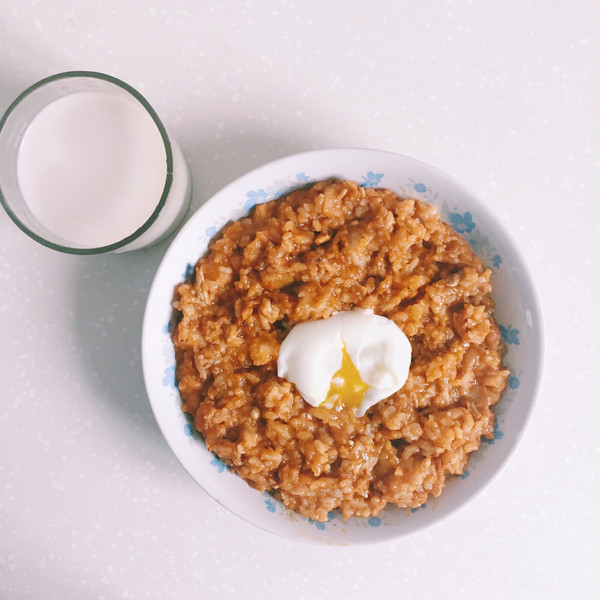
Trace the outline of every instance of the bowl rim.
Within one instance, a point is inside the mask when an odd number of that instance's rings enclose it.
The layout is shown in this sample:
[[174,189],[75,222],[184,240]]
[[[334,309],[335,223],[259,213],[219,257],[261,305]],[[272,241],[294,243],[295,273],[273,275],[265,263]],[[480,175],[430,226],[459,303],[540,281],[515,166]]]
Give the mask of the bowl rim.
[[[356,147],[358,148],[333,148],[305,151],[282,157],[259,166],[236,178],[207,199],[190,217],[170,244],[157,269],[148,296],[142,330],[142,365],[147,392],[151,407],[160,429],[171,449],[190,477],[212,498],[242,520],[271,534],[303,543],[342,545],[356,545],[380,543],[415,534],[441,522],[450,516],[464,509],[484,491],[504,469],[516,451],[530,423],[539,395],[543,371],[545,355],[543,316],[535,281],[519,247],[508,230],[479,195],[456,178],[433,166],[417,159],[390,151]],[[147,363],[144,357],[148,347],[149,329],[148,315],[155,288],[159,286],[162,273],[176,249],[178,241],[183,239],[209,209],[215,203],[247,179],[251,179],[262,172],[290,163],[300,163],[304,160],[318,158],[325,162],[329,158],[343,154],[349,156],[366,153],[373,157],[389,156],[428,170],[467,194],[470,200],[494,227],[517,258],[527,290],[533,317],[536,325],[533,329],[533,341],[531,345],[535,350],[532,354],[533,359],[530,364],[533,375],[530,386],[531,390],[521,424],[510,446],[504,453],[500,462],[492,471],[487,473],[478,487],[455,506],[407,531],[399,531],[393,528],[385,535],[378,534],[371,539],[359,538],[340,543],[330,541],[324,537],[316,538],[298,538],[259,523],[229,507],[228,503],[205,487],[188,469],[169,440],[170,433],[160,419],[153,401]],[[198,257],[209,249],[208,245]]]

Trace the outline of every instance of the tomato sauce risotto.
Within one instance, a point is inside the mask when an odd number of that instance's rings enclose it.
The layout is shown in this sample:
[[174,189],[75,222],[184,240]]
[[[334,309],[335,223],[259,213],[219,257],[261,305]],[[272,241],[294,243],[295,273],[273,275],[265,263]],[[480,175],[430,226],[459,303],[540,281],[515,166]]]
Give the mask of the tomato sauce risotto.
[[[208,254],[198,260],[193,279],[177,285],[173,305],[180,318],[173,335],[177,364],[176,376],[184,410],[191,415],[208,448],[254,488],[271,493],[289,508],[315,520],[327,520],[329,512],[338,508],[345,518],[378,515],[386,504],[418,508],[430,496],[439,496],[449,475],[463,474],[470,454],[479,448],[482,436],[493,437],[494,414],[491,408],[505,389],[508,372],[502,365],[503,344],[492,314],[490,270],[485,268],[465,240],[441,220],[436,208],[421,201],[400,198],[390,190],[363,188],[352,182],[329,180],[255,207],[250,215],[226,226],[212,242]],[[368,309],[393,321],[409,339],[412,353],[408,378],[401,389],[370,408],[362,418],[351,408],[308,405],[293,384],[276,374],[280,344],[294,325],[355,308]]]

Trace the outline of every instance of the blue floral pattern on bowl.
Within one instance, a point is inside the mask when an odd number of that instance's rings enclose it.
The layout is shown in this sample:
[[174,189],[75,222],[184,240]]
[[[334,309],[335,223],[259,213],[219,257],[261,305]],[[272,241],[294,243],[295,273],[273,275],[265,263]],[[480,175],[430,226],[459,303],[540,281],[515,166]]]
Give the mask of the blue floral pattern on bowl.
[[434,203],[438,198],[437,192],[429,186],[426,182],[409,177],[408,177],[404,184],[399,187],[396,191],[403,197],[408,198],[416,198],[416,199]]
[[163,386],[168,387],[173,389],[177,389],[177,385],[175,375],[175,364],[168,366],[164,369],[164,373],[162,381]]
[[366,175],[362,177],[363,181],[364,182],[360,185],[365,188],[370,187],[375,187],[379,185],[384,177],[384,173],[374,173],[373,171],[369,171]]
[[[327,521],[318,521],[301,515],[291,511],[279,500],[275,499],[269,492],[263,492],[264,502],[264,507],[267,512],[275,514],[280,513],[285,514],[288,519],[303,521],[312,525],[319,531],[324,531],[329,528],[334,528],[341,527],[345,523],[342,514],[339,510],[334,510],[328,513],[327,517]],[[382,523],[381,517],[372,516],[362,521],[365,527],[379,527]],[[215,466],[219,466],[216,461],[211,461]],[[218,472],[224,472],[223,468]]]
[[291,178],[284,180],[278,180],[271,185],[264,188],[250,190],[246,192],[246,200],[243,205],[244,211],[249,212],[255,206],[281,197],[302,186],[306,185],[313,180],[304,172],[298,172]]
[[210,462],[211,465],[215,466],[217,470],[219,473],[223,473],[224,471],[228,471],[230,470],[228,466],[222,461],[220,459],[218,456],[214,455],[213,459]]
[[255,205],[266,202],[268,198],[267,192],[261,188],[257,190],[251,190],[246,193],[246,197],[247,199],[244,205],[244,210],[250,211]]
[[466,212],[462,214],[453,212],[449,214],[449,219],[450,223],[457,233],[462,234],[467,234],[475,229],[475,224],[473,220],[472,216],[470,212]]
[[485,443],[490,445],[495,443],[495,441],[502,439],[504,435],[502,431],[499,428],[498,419],[495,419],[494,425],[493,436],[492,438],[489,438],[482,436],[481,440]]
[[507,326],[499,325],[499,329],[503,340],[506,344],[520,345],[519,334],[520,333],[519,329],[514,328],[510,325]]

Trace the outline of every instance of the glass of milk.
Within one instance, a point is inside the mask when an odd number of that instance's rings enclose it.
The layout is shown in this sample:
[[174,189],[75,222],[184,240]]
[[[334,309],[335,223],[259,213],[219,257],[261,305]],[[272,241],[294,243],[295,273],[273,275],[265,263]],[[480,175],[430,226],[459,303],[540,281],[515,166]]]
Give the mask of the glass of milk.
[[128,251],[149,246],[165,238],[180,225],[188,208],[191,192],[191,178],[187,164],[178,145],[169,135],[156,113],[144,97],[129,85],[111,76],[99,73],[78,71],[58,74],[40,81],[22,93],[10,106],[0,122],[0,201],[11,218],[26,234],[47,247],[72,254],[91,254]]

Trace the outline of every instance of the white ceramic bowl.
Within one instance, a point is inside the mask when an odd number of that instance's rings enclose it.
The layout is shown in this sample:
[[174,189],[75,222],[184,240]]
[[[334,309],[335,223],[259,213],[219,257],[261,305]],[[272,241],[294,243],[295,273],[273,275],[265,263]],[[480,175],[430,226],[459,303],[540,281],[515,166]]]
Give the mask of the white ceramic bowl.
[[[176,455],[193,478],[215,499],[240,517],[270,532],[298,540],[328,544],[354,544],[381,541],[411,533],[436,522],[463,506],[485,487],[509,458],[524,430],[533,406],[541,371],[543,343],[540,313],[532,283],[524,262],[514,244],[483,204],[469,189],[447,175],[425,164],[403,156],[375,150],[342,149],[308,152],[281,159],[246,174],[219,192],[195,213],[173,241],[157,271],[148,299],[144,320],[142,354],[145,381],[151,405],[161,430]],[[504,362],[511,371],[507,389],[496,406],[497,424],[493,441],[484,440],[479,450],[473,454],[462,477],[450,478],[441,496],[414,510],[387,507],[379,517],[343,519],[338,514],[325,523],[315,522],[291,511],[267,494],[252,489],[209,451],[180,408],[180,398],[174,381],[175,361],[170,333],[171,303],[175,286],[185,278],[199,257],[206,252],[208,242],[221,227],[247,213],[255,204],[273,199],[300,185],[332,177],[354,180],[364,186],[386,187],[405,197],[414,197],[436,205],[446,221],[467,239],[475,252],[493,271],[493,296],[496,302],[495,318],[501,329],[507,350]]]

